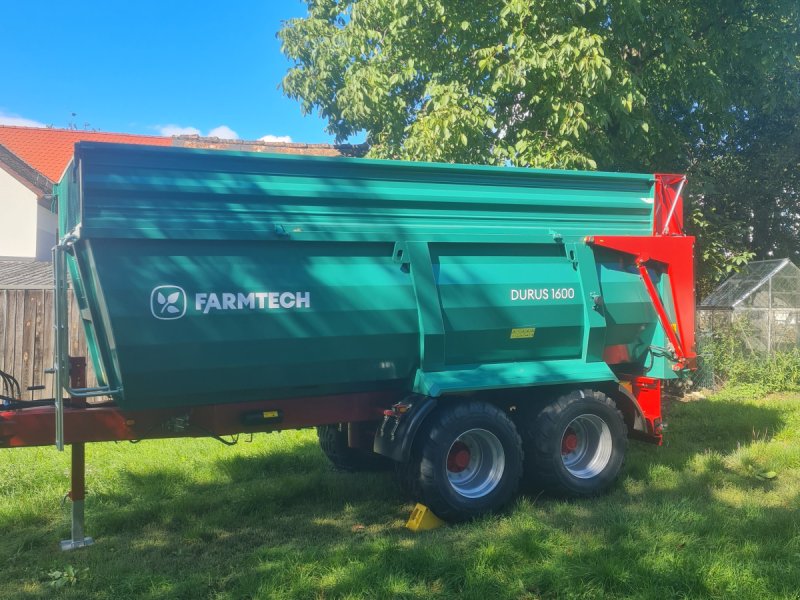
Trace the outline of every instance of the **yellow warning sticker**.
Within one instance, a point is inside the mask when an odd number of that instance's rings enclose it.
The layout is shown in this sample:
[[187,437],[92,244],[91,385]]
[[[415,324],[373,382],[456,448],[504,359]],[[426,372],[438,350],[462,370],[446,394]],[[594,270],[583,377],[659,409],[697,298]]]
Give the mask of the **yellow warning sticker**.
[[535,333],[535,328],[514,328],[511,330],[510,339],[533,338]]
[[270,410],[262,412],[262,417],[266,419],[272,418],[276,418],[279,416],[279,412],[276,410]]

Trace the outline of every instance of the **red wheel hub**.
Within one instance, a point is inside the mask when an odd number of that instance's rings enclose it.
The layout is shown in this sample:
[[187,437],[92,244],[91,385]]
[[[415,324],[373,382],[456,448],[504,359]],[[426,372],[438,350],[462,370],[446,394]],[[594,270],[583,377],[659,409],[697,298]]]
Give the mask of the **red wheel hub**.
[[578,436],[572,429],[568,429],[565,433],[562,439],[562,446],[561,450],[563,456],[571,453],[577,448],[578,444]]
[[470,450],[467,445],[460,441],[456,441],[450,449],[447,459],[447,467],[448,471],[455,473],[463,472],[469,464],[471,456]]

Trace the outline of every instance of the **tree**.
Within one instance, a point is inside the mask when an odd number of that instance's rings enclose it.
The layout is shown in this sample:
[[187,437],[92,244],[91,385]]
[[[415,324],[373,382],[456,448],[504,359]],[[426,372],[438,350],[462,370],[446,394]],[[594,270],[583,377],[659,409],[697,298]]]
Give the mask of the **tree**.
[[[713,273],[719,274],[722,263],[747,256],[751,248],[780,250],[785,244],[768,222],[785,222],[786,206],[797,195],[796,163],[791,177],[800,101],[800,3],[793,0],[542,0],[308,0],[308,17],[288,21],[278,35],[293,64],[282,83],[285,94],[300,101],[305,112],[319,111],[339,142],[364,131],[373,157],[544,167],[673,172],[689,172],[705,222],[697,220],[696,227],[708,236]],[[756,196],[734,193],[732,173],[742,181],[757,170],[771,185],[758,187]],[[723,239],[719,232],[736,233],[733,239]],[[771,158],[781,158],[782,171]]]
[[692,223],[696,232],[701,266],[700,295],[705,295],[716,281],[724,277],[745,259],[754,258],[763,259],[788,257],[800,265],[800,110],[796,107],[783,107],[764,115],[748,119],[727,139],[694,169],[694,189]]

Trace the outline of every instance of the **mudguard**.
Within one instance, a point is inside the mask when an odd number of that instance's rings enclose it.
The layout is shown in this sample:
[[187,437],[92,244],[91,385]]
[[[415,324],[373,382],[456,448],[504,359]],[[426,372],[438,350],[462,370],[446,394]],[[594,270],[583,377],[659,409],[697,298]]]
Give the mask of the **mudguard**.
[[425,418],[435,409],[438,403],[436,399],[428,396],[418,395],[412,395],[385,412],[384,419],[375,436],[373,448],[374,452],[398,462],[404,462],[409,459],[412,446],[415,436]]

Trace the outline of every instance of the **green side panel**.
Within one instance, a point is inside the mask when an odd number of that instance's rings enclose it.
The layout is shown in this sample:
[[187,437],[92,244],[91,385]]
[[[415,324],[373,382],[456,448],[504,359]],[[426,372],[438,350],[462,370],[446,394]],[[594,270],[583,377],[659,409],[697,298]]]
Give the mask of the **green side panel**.
[[[97,240],[91,242],[94,272],[107,274],[103,281],[104,309],[114,337],[125,401],[150,406],[230,402],[291,395],[314,395],[403,386],[415,369],[418,352],[417,305],[407,276],[391,261],[391,245],[365,243],[350,247],[331,243],[309,243],[298,246],[288,243],[229,242],[221,245],[193,242],[154,241],[144,245],[128,240]],[[163,286],[165,297],[180,291],[177,306],[184,316],[172,319],[159,302],[157,288]],[[268,294],[297,293],[309,296],[309,306],[280,309],[280,298]],[[207,302],[198,308],[198,294],[216,293],[221,305],[215,309]],[[223,308],[226,294],[231,294],[234,308]]]
[[489,364],[458,368],[434,373],[418,372],[414,384],[414,392],[435,397],[448,393],[543,385],[577,383],[575,384],[605,381],[616,381],[615,375],[605,363],[587,363],[579,359],[566,360]]
[[[662,351],[667,345],[667,339],[649,297],[637,271],[632,265],[619,262],[619,255],[609,251],[598,249],[596,253],[601,275],[603,296],[607,319],[606,346],[624,346],[632,364],[643,365],[648,376],[663,379],[673,379],[678,377],[672,368],[674,362],[668,359]],[[674,321],[674,311],[669,277],[650,269],[650,274],[660,295],[669,316]]]
[[602,354],[609,343],[630,347],[633,361],[643,364],[656,331],[654,312],[633,266],[621,264],[619,255],[596,252],[584,243],[585,235],[648,235],[652,230],[652,176],[497,168],[286,156],[82,143],[58,191],[63,233],[71,230],[77,238],[71,267],[90,339],[96,340],[93,359],[111,386],[123,389],[116,399],[123,408],[169,407],[381,390],[437,394],[505,387],[614,380]]
[[649,351],[649,347],[656,328],[657,316],[638,272],[633,266],[620,262],[618,254],[602,249],[596,249],[607,325],[606,346],[626,345],[632,362],[639,363],[644,361]]
[[[446,364],[456,365],[493,362],[569,359],[582,356],[583,303],[578,290],[579,284],[577,274],[565,256],[562,244],[493,245],[432,244],[432,254],[446,337]],[[529,338],[511,338],[511,330],[533,328],[533,336]],[[563,298],[555,299],[554,290],[567,290]]]

